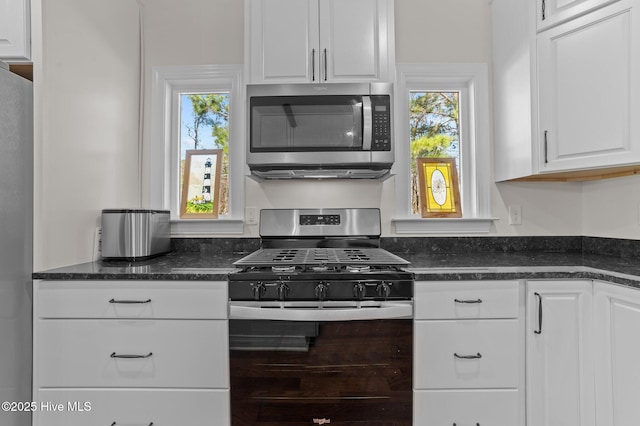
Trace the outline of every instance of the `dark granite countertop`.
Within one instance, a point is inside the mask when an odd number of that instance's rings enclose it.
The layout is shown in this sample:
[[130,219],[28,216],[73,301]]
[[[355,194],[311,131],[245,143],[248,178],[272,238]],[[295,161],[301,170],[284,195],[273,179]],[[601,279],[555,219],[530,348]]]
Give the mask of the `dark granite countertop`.
[[[551,240],[528,239],[523,247],[523,239],[476,239],[472,238],[439,240],[419,239],[395,239],[382,242],[384,248],[412,262],[408,269],[415,273],[417,281],[455,280],[555,279],[597,279],[640,288],[640,257],[626,253],[622,255],[612,255],[606,245],[621,246],[620,242],[605,239],[584,241],[584,237],[562,237]],[[134,262],[112,261],[95,261],[33,273],[33,279],[64,280],[161,280],[182,281],[189,280],[222,281],[227,280],[227,275],[236,271],[232,264],[256,248],[256,241],[244,240],[239,247],[233,242],[215,240],[216,250],[211,249],[210,240],[202,240],[195,245],[192,241],[175,247],[173,252],[150,260]],[[594,254],[600,250],[607,254]],[[183,245],[189,245],[188,249],[184,249]]]
[[55,280],[157,280],[186,281],[191,280],[214,281],[226,281],[228,274],[239,270],[234,268],[233,263],[244,255],[189,252],[172,252],[148,260],[136,261],[99,261],[83,263],[34,273],[32,279]]
[[417,254],[405,253],[404,258],[412,263],[408,269],[416,274],[416,281],[457,280],[495,280],[518,279],[587,279],[602,280],[640,288],[640,263],[634,259],[592,254],[533,252],[501,253],[490,252],[490,253]]

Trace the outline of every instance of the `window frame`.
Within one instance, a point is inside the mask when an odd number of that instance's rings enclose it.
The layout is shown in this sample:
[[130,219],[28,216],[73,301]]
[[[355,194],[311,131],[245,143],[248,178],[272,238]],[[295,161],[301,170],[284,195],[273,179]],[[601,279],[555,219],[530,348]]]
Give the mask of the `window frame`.
[[[491,170],[488,71],[487,64],[461,63],[459,64],[398,64],[395,100],[395,113],[396,161],[394,165],[396,197],[395,206],[395,216],[392,220],[397,234],[419,234],[423,233],[442,234],[471,233],[488,233],[495,218],[490,218]],[[422,218],[411,213],[410,175],[409,116],[409,92],[422,91],[460,91],[460,158],[460,174],[463,218]]]
[[[245,91],[242,79],[242,65],[197,65],[193,66],[157,66],[152,68],[152,105],[149,177],[149,205],[171,211],[171,236],[204,236],[216,234],[242,234],[244,230],[244,177],[245,173],[244,118]],[[229,214],[219,219],[181,219],[179,212],[180,195],[179,174],[180,116],[180,93],[214,93],[228,92],[230,96],[229,103]]]

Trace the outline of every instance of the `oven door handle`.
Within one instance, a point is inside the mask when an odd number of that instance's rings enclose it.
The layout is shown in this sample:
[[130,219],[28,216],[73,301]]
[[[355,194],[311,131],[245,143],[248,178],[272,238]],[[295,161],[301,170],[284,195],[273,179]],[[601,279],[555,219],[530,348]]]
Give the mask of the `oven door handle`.
[[287,302],[261,303],[231,302],[230,303],[230,319],[276,320],[291,321],[338,321],[361,320],[392,319],[413,318],[413,301],[359,302],[347,305],[339,303],[325,302],[314,302],[307,304],[288,304]]

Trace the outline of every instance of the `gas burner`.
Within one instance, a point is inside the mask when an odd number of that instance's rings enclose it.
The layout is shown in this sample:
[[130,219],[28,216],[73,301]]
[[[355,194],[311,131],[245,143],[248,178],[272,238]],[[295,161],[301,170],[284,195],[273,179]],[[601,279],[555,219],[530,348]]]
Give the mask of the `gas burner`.
[[289,262],[293,261],[298,254],[300,250],[292,249],[288,249],[284,250],[280,250],[275,254],[274,255],[272,260],[274,263],[285,262]]
[[[322,264],[320,265],[312,266],[311,269],[312,271],[317,272],[325,272],[330,270],[329,266],[325,265],[326,264]],[[331,268],[331,270],[334,270],[334,268]]]
[[344,268],[349,272],[357,273],[360,272],[366,272],[370,270],[371,269],[370,265],[348,265]]
[[277,273],[291,273],[295,271],[297,266],[293,265],[286,265],[284,266],[272,266],[271,268],[272,272]]

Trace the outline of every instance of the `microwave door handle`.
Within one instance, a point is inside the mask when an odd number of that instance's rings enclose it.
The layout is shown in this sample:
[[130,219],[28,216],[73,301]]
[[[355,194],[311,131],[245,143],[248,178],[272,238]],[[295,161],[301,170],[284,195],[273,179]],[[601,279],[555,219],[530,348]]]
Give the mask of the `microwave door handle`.
[[372,113],[371,98],[368,96],[363,96],[362,100],[363,130],[363,151],[370,151],[372,142]]

